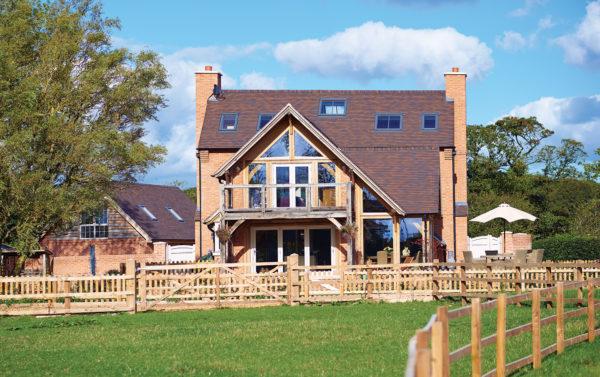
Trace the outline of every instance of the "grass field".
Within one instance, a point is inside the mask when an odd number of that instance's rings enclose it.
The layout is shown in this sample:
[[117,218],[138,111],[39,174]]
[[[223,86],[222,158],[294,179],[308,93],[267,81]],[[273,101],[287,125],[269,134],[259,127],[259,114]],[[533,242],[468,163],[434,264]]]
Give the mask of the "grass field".
[[[150,312],[137,314],[99,315],[43,318],[0,318],[0,346],[1,374],[7,376],[82,375],[145,375],[264,376],[403,376],[407,355],[407,345],[415,330],[425,325],[439,303],[459,307],[451,301],[425,303],[379,304],[366,303],[337,305],[214,310],[166,313]],[[567,359],[574,349],[590,349],[588,361],[580,360],[577,371],[583,376],[596,375],[600,364],[594,357],[600,349],[600,339],[593,345],[585,344],[567,349],[565,356],[544,359],[544,366]],[[451,322],[450,333],[451,349],[469,343],[470,321],[469,317]],[[529,333],[508,340],[507,360],[514,360],[530,352]],[[509,326],[529,322],[531,308],[508,306]],[[470,375],[470,357],[452,365],[452,376]],[[490,313],[483,313],[483,335],[488,335],[495,330],[495,317]],[[494,346],[484,349],[484,372],[494,367]],[[584,321],[568,320],[567,337],[585,327]],[[543,347],[554,342],[553,325],[543,331]],[[576,375],[571,367],[566,367],[569,376]],[[543,309],[542,316],[549,315],[554,311]]]

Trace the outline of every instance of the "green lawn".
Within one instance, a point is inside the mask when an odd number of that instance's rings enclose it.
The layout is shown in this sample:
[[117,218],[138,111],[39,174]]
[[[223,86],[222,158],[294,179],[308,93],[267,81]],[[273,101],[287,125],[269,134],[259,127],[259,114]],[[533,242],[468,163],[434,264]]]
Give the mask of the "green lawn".
[[[337,305],[214,310],[165,313],[152,312],[136,314],[100,315],[42,318],[0,318],[0,355],[2,375],[11,376],[33,375],[162,375],[253,376],[396,376],[404,374],[408,342],[416,329],[425,325],[439,303],[459,307],[455,302],[446,301],[429,303],[373,304],[368,303]],[[450,323],[451,349],[468,343],[470,335],[469,317]],[[509,339],[508,360],[523,356],[530,348],[529,335]],[[528,322],[531,308],[527,306],[519,308],[511,306],[507,312],[510,325]],[[470,357],[452,365],[452,376],[470,375]],[[495,318],[489,313],[483,313],[483,331],[486,336],[495,330]],[[495,349],[492,345],[484,350],[484,371],[492,368]],[[584,325],[582,321],[569,320],[567,337]],[[553,342],[552,326],[545,333],[544,346]],[[600,362],[595,361],[590,351],[591,370],[596,371]],[[599,339],[593,347],[584,342],[580,348],[598,348]],[[560,358],[550,358],[547,365],[555,361],[560,363]],[[544,317],[553,311],[543,310]],[[565,356],[574,348],[567,348]]]

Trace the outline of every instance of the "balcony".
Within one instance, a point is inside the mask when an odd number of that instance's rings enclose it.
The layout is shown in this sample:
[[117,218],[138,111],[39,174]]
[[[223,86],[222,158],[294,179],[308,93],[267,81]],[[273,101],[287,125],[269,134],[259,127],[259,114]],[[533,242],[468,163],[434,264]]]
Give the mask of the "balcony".
[[220,191],[220,211],[224,220],[273,219],[308,218],[350,218],[352,207],[351,203],[352,183],[304,184],[247,184],[243,185],[221,184]]

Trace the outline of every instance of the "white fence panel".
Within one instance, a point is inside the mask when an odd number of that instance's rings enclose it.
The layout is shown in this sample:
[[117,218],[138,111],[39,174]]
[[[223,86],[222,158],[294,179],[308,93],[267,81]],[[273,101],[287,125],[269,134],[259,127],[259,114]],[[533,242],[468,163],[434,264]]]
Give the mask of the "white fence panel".
[[195,250],[194,245],[173,245],[175,246],[167,245],[167,262],[193,262],[195,259]]
[[485,236],[481,236],[468,239],[469,243],[469,250],[471,250],[474,258],[481,258],[485,256],[485,250],[496,250],[501,254],[502,246],[502,242],[501,238],[497,238],[490,235]]

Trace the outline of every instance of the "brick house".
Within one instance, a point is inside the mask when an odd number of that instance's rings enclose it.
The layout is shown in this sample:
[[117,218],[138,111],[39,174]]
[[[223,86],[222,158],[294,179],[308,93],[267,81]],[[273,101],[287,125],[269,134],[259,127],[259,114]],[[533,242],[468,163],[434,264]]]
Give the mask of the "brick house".
[[[299,253],[301,265],[357,264],[375,256],[379,250],[393,250],[393,263],[400,263],[402,249],[422,249],[423,260],[431,261],[434,254],[432,239],[442,239],[448,250],[458,250],[458,260],[467,247],[466,116],[466,75],[455,68],[445,75],[445,90],[427,91],[283,90],[221,90],[221,75],[208,66],[196,75],[197,186],[198,190],[195,230],[197,257],[211,251],[230,262],[282,262],[290,253]],[[225,253],[215,233],[223,226],[233,234]],[[352,246],[340,230],[346,222],[355,224],[358,230]]]
[[119,183],[112,198],[108,199],[109,206],[92,215],[82,215],[82,223],[65,232],[48,234],[41,242],[42,247],[52,252],[53,274],[58,275],[86,275],[91,273],[93,264],[96,274],[105,274],[110,270],[119,269],[119,264],[129,259],[134,259],[139,262],[164,262],[172,260],[194,260],[194,203],[183,191],[176,187],[134,183]]

